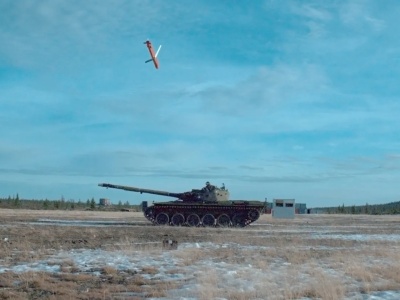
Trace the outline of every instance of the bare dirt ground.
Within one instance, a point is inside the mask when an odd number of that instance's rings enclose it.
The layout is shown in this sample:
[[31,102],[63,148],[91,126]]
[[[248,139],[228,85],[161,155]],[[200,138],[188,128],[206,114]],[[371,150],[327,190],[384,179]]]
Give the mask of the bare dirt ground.
[[[299,215],[293,220],[276,220],[264,214],[256,223],[244,228],[211,228],[159,227],[151,225],[139,212],[47,211],[15,210],[0,209],[0,299],[231,299],[370,299],[363,296],[378,291],[400,291],[400,216],[338,215]],[[178,250],[162,247],[165,240],[178,242]]]

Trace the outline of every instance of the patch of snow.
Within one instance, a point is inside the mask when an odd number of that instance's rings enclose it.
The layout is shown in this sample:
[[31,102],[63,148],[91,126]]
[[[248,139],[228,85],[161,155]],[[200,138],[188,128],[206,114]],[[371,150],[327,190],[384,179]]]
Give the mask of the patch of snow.
[[60,226],[75,226],[88,227],[86,226],[95,227],[104,227],[112,225],[116,227],[120,226],[122,227],[124,226],[143,225],[143,223],[148,223],[148,221],[142,221],[128,222],[124,221],[96,220],[72,220],[40,219],[36,220],[38,221],[30,222],[19,222],[19,224],[32,225],[44,225],[49,226],[47,225]]
[[359,294],[349,298],[347,299],[351,300],[396,300],[400,299],[400,290],[396,290],[398,291],[384,291],[372,292],[368,294]]
[[334,239],[345,240],[364,241],[369,241],[373,240],[382,241],[400,241],[400,234],[327,234],[316,233],[311,235],[311,238],[316,239]]

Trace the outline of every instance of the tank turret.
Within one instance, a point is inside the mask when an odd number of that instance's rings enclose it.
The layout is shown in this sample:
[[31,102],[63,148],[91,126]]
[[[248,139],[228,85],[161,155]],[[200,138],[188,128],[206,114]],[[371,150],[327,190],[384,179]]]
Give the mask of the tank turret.
[[219,188],[215,186],[210,184],[210,182],[206,182],[206,186],[201,189],[192,189],[191,191],[178,193],[163,191],[133,187],[130,186],[116,185],[108,183],[100,183],[99,186],[109,188],[119,189],[134,192],[150,194],[172,197],[176,198],[184,202],[200,202],[204,203],[208,202],[212,202],[229,201],[229,192],[224,185]]

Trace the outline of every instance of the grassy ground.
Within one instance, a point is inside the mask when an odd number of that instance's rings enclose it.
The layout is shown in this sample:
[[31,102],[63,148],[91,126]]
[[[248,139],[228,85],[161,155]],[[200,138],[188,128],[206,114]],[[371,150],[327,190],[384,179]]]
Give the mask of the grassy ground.
[[[45,259],[61,251],[71,251],[75,249],[102,249],[108,251],[122,251],[152,255],[161,255],[163,251],[162,242],[167,239],[178,241],[179,245],[185,243],[207,243],[237,245],[228,247],[204,249],[188,248],[169,252],[176,263],[167,272],[180,274],[188,271],[188,266],[195,266],[204,261],[211,261],[217,265],[226,264],[252,267],[248,268],[239,267],[235,275],[235,280],[243,280],[257,276],[252,280],[255,286],[252,290],[237,289],[221,282],[221,275],[217,269],[209,268],[197,273],[193,280],[195,289],[186,295],[200,299],[226,298],[231,299],[296,299],[302,298],[341,299],[352,293],[400,289],[400,241],[396,236],[400,235],[400,216],[338,215],[308,215],[298,216],[293,220],[276,220],[265,214],[255,224],[245,228],[213,228],[157,227],[148,224],[141,213],[125,212],[59,211],[46,211],[12,210],[2,209],[0,213],[0,267],[9,267]],[[96,270],[84,271],[69,258],[60,264],[60,272],[25,272],[7,271],[0,274],[0,299],[120,299],[169,298],[171,290],[178,289],[188,283],[184,280],[178,281],[151,279],[151,275],[159,273],[158,266],[148,266],[135,270],[120,270],[105,263]],[[120,224],[98,226],[65,226],[37,223],[42,219],[53,220],[67,220],[114,221]],[[387,236],[396,238],[378,238]]]

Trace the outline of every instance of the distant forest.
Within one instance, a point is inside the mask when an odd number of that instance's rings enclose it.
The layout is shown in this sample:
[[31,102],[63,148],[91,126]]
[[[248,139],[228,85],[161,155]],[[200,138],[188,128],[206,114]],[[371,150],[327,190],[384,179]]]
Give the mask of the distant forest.
[[398,202],[393,202],[385,204],[381,204],[371,205],[367,203],[365,205],[357,206],[354,205],[350,206],[346,206],[344,205],[336,207],[324,207],[312,208],[312,212],[316,213],[339,214],[368,214],[375,215],[396,214],[400,214],[400,201],[396,201]]
[[[124,203],[121,202],[107,206],[99,205],[93,198],[82,201],[82,200],[74,201],[76,200],[65,200],[63,196],[58,200],[50,200],[46,199],[42,200],[34,200],[20,199],[17,193],[16,196],[4,198],[0,198],[0,208],[24,209],[47,210],[97,210],[116,211],[120,210],[141,211],[141,205],[130,205],[128,201]],[[342,205],[337,207],[320,207],[312,208],[311,213],[342,214],[368,214],[375,215],[396,214],[400,214],[400,201],[383,204],[371,205],[367,203],[365,205],[357,206],[353,205],[349,206]]]
[[83,201],[79,200],[78,201],[72,200],[65,200],[63,196],[58,200],[50,200],[46,199],[42,200],[26,199],[20,199],[18,193],[16,196],[4,198],[0,198],[0,208],[19,209],[49,210],[100,210],[115,211],[122,210],[141,211],[140,205],[130,205],[129,202],[122,203],[121,201],[117,204],[106,206],[100,205],[96,202],[94,198],[88,199]]

